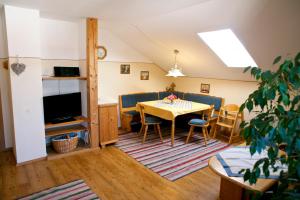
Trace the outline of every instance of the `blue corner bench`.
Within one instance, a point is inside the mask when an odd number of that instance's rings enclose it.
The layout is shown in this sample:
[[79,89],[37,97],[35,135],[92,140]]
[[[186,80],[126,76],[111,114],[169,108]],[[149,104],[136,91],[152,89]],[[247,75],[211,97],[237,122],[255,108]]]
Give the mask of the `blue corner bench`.
[[223,106],[224,100],[223,98],[200,94],[192,93],[185,93],[176,91],[174,92],[169,92],[163,91],[165,92],[156,92],[140,93],[120,95],[119,98],[119,103],[121,123],[122,129],[130,132],[132,130],[132,126],[136,124],[140,123],[140,117],[139,112],[136,111],[136,104],[139,102],[149,101],[156,100],[160,100],[172,94],[176,95],[178,98],[190,101],[207,104],[212,105],[214,105],[214,107],[217,114],[221,106]]

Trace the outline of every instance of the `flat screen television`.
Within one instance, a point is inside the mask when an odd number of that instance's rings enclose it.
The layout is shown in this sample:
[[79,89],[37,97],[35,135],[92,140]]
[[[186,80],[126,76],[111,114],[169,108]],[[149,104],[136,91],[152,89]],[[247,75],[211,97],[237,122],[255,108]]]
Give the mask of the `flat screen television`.
[[75,120],[74,119],[74,117],[83,115],[82,114],[81,99],[81,93],[79,92],[77,93],[73,93],[57,95],[43,97],[44,117],[45,123],[58,123]]

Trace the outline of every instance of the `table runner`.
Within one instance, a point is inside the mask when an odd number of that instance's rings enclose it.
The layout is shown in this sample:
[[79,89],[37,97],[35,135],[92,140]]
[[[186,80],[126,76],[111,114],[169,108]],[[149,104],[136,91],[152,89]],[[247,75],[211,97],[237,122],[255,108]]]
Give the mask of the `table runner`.
[[[254,165],[259,159],[268,157],[267,155],[267,151],[263,151],[261,154],[255,153],[252,157],[248,146],[244,146],[246,147],[234,147],[221,152],[216,155],[217,159],[219,160],[226,172],[228,176],[235,177],[244,177],[242,176],[244,175],[239,173],[241,169],[248,169],[246,168],[252,169]],[[288,167],[282,166],[279,162],[275,165],[279,167],[279,168],[280,169],[273,173],[273,169],[269,166],[270,176],[266,178],[263,174],[263,170],[261,168],[261,174],[260,178],[265,178],[278,179],[280,174],[281,169],[282,170],[286,171]]]

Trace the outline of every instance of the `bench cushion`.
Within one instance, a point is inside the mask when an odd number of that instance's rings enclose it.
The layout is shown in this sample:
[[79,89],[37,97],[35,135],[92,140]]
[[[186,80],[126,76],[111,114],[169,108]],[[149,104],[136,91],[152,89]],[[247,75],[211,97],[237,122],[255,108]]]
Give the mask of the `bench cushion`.
[[201,125],[199,126],[204,125],[208,122],[206,120],[200,119],[191,119],[189,122],[190,125]]
[[122,107],[124,108],[135,107],[138,102],[150,101],[154,100],[158,100],[158,93],[154,92],[150,93],[145,93],[133,94],[123,95],[121,96],[122,102]]
[[185,93],[184,95],[184,99],[190,101],[206,104],[210,105],[214,105],[214,109],[217,111],[219,111],[221,106],[222,106],[222,98],[218,97],[211,96],[207,95],[198,94],[190,93]]
[[178,98],[183,99],[184,95],[184,94],[185,93],[176,91],[172,92],[162,91],[164,92],[159,92],[159,99],[161,100],[165,98],[166,97],[167,97],[172,94],[176,95]]
[[146,116],[145,119],[146,123],[149,124],[158,124],[162,122],[163,121],[159,118],[154,116]]

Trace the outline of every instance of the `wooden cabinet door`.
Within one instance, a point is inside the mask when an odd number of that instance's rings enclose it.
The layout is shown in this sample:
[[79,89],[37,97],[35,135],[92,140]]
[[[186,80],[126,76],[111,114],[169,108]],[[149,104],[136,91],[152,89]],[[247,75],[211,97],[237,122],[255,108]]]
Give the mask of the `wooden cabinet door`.
[[101,146],[107,144],[116,142],[118,139],[118,129],[117,122],[118,124],[117,113],[117,105],[113,104],[112,105],[108,104],[110,105],[100,105],[99,108],[99,118],[100,142]]

